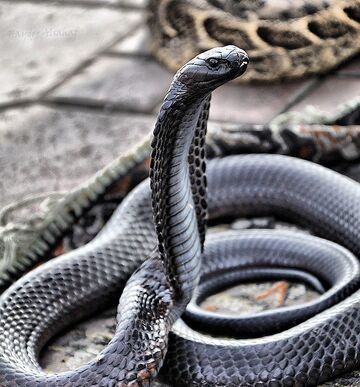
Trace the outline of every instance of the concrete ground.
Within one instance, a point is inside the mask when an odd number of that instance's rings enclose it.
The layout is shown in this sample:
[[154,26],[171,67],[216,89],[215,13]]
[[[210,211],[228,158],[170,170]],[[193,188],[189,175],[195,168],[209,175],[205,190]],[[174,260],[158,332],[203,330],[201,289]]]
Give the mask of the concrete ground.
[[[145,0],[28,0],[0,1],[0,207],[31,194],[73,188],[152,130],[157,111],[173,75],[154,60],[149,53],[150,37],[146,27]],[[214,93],[210,120],[244,123],[266,123],[280,113],[295,110],[302,110],[309,104],[326,111],[332,111],[336,106],[360,94],[360,59],[358,58],[329,75],[273,85],[230,85],[223,87]],[[114,328],[113,314],[109,312],[77,327],[54,343],[45,352],[42,363],[51,371],[71,368],[94,356],[108,341]],[[331,386],[360,386],[355,373]],[[304,289],[294,286],[295,295],[306,295]],[[241,297],[248,297],[249,290],[241,289]]]

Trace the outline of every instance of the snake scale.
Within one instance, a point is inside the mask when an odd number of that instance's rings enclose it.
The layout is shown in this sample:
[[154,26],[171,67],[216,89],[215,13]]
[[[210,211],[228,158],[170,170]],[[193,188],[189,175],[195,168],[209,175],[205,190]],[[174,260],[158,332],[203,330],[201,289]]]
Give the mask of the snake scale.
[[[356,257],[360,251],[360,188],[354,181],[310,162],[279,155],[257,155],[231,156],[205,163],[205,138],[210,94],[214,89],[244,73],[248,63],[247,54],[233,45],[210,50],[194,58],[177,73],[160,110],[154,132],[150,179],[137,186],[125,199],[100,234],[85,246],[38,267],[11,286],[0,298],[0,386],[105,386],[130,387],[148,386],[158,373],[175,386],[313,386],[360,364],[359,262]],[[280,332],[254,339],[230,339],[210,337],[195,331],[185,322],[190,313],[179,319],[192,297],[200,276],[207,281],[213,273],[236,272],[239,267],[256,272],[261,266],[278,270],[291,265],[297,273],[308,270],[322,279],[329,289],[317,300],[303,307],[316,316],[310,318],[297,316],[298,325],[285,330],[274,325]],[[122,289],[114,338],[94,360],[76,370],[49,376],[42,371],[37,359],[42,346],[55,334],[65,327],[116,301]],[[204,248],[207,210],[212,220],[230,216],[272,214],[293,221],[312,230],[318,237],[287,231],[253,231],[213,233],[208,237]],[[291,321],[297,310],[288,310]],[[274,316],[262,316],[271,323]]]
[[217,45],[233,44],[245,48],[252,59],[251,65],[241,81],[278,81],[282,79],[299,78],[308,75],[328,72],[360,52],[360,0],[354,0],[222,0],[153,0],[149,2],[150,18],[150,27],[152,34],[152,53],[170,69],[175,70],[196,54]]

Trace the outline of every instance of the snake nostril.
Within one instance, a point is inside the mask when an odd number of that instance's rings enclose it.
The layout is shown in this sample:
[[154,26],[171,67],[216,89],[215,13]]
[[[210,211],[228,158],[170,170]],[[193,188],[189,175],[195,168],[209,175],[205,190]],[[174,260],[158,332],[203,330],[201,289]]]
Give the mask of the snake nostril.
[[241,60],[241,66],[246,66],[248,65],[250,61],[248,57],[247,56],[245,57]]

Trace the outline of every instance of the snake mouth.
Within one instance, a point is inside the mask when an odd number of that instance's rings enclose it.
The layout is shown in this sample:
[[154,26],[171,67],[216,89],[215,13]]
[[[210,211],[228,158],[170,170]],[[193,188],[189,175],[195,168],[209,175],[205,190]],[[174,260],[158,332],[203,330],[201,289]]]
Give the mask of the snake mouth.
[[237,74],[236,77],[242,75],[247,69],[249,63],[249,59],[246,55],[239,64],[235,63],[234,62],[233,67]]
[[227,81],[230,81],[237,78],[246,72],[249,63],[249,59],[248,57],[244,57],[244,58],[232,62],[231,65],[230,71],[228,73]]

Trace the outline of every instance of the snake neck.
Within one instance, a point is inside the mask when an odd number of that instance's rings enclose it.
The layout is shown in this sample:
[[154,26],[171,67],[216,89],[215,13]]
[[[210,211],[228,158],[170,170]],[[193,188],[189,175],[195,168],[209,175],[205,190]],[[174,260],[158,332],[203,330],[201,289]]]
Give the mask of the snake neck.
[[[199,163],[200,154],[204,157],[204,152],[199,147],[205,147],[203,138],[206,132],[206,124],[204,129],[204,122],[208,116],[203,114],[207,96],[203,95],[195,96],[187,90],[185,86],[179,82],[174,81],[163,103],[155,129],[152,145],[151,170],[152,205],[160,255],[164,263],[164,267],[175,293],[176,298],[187,303],[191,297],[193,290],[197,283],[200,265],[200,257],[204,237],[199,233],[204,232],[206,203],[199,201],[196,188],[197,182],[205,181],[205,166]],[[203,184],[202,193],[205,194],[207,184]],[[201,212],[200,206],[204,207]]]

